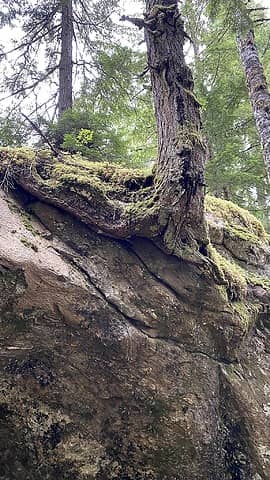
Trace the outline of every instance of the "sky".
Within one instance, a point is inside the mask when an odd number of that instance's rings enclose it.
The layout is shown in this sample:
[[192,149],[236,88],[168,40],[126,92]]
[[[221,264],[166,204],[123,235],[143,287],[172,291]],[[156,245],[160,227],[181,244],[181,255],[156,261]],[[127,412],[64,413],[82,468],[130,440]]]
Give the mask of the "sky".
[[145,3],[140,0],[122,0],[121,3],[122,4],[121,7],[122,8],[124,13],[128,14],[141,13],[143,10],[143,4]]

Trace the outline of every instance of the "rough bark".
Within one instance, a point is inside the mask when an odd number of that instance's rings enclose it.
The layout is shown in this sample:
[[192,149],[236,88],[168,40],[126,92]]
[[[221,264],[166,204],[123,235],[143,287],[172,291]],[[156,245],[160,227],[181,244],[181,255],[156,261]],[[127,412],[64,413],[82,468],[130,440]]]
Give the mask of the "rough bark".
[[239,35],[238,38],[238,46],[243,67],[247,83],[253,113],[257,129],[259,135],[263,150],[267,175],[270,181],[270,95],[266,78],[262,64],[261,64],[254,38],[254,31],[249,31],[247,35],[243,37]]
[[73,31],[73,15],[72,0],[62,0],[61,15],[61,56],[59,68],[59,89],[58,112],[60,117],[64,112],[72,107],[73,99],[72,100],[73,89],[72,82],[73,62],[72,53]]
[[148,63],[151,73],[152,84],[158,131],[158,146],[157,177],[160,189],[161,202],[168,210],[168,221],[165,234],[165,241],[172,252],[183,248],[193,240],[197,240],[201,245],[205,239],[203,212],[204,180],[205,147],[202,137],[199,104],[193,92],[194,83],[190,69],[185,62],[183,48],[185,37],[183,22],[180,16],[177,5],[174,0],[166,0],[162,2],[149,0],[146,4],[145,28],[148,56]]
[[96,164],[66,155],[56,158],[46,152],[0,149],[0,185],[13,191],[0,196],[0,265],[0,480],[185,480],[269,480],[269,391],[269,305],[270,293],[269,240],[263,228],[255,218],[232,204],[218,199],[208,200],[208,225],[212,243],[206,253],[203,202],[203,174],[204,148],[201,139],[198,105],[192,91],[192,80],[183,58],[184,31],[176,6],[170,2],[148,2],[145,25],[159,133],[159,153],[156,178],[106,164]]
[[146,4],[146,11],[144,20],[134,19],[133,23],[144,28],[148,55],[148,66],[150,70],[158,132],[158,155],[156,173],[156,185],[159,202],[161,206],[160,221],[164,231],[163,240],[165,246],[169,252],[181,255],[191,247],[203,250],[206,242],[206,236],[203,212],[204,184],[204,167],[206,155],[206,151],[202,135],[199,104],[193,92],[194,86],[191,71],[185,62],[183,50],[185,35],[183,23],[176,3],[172,0],[148,0]]

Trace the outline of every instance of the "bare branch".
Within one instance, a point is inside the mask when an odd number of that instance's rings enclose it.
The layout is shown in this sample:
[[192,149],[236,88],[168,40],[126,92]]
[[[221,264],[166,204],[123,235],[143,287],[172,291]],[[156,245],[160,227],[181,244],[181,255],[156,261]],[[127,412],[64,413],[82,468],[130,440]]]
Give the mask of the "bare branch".
[[41,130],[38,125],[35,124],[28,116],[21,112],[21,114],[29,123],[32,127],[39,135],[45,142],[50,148],[54,153],[57,157],[59,155],[59,151],[54,147],[46,136]]
[[120,18],[120,21],[127,21],[133,24],[139,28],[140,29],[142,29],[145,25],[145,21],[143,19],[136,17],[131,17],[124,15]]

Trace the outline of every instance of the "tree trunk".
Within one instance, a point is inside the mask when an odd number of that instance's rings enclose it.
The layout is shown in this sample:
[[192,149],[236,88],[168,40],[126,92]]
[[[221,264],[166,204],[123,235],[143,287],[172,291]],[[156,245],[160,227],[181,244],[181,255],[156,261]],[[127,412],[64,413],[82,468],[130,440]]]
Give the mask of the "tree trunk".
[[196,244],[202,247],[206,239],[203,212],[204,186],[204,169],[206,153],[201,131],[200,106],[193,92],[194,84],[191,71],[185,62],[183,50],[185,35],[183,24],[177,5],[174,0],[147,0],[146,5],[146,12],[144,24],[148,55],[148,63],[150,70],[158,132],[157,181],[161,203],[163,208],[162,216],[166,210],[166,224],[164,228],[164,241],[169,251],[175,253],[183,252],[187,246]]
[[255,44],[253,31],[249,31],[245,38],[238,37],[238,46],[243,67],[245,74],[255,122],[262,146],[264,154],[266,168],[268,179],[270,179],[270,96],[266,78],[263,67],[260,61],[256,45]]
[[72,74],[73,66],[72,53],[73,31],[73,11],[72,0],[63,0],[61,11],[61,23],[62,27],[61,34],[61,56],[59,70],[59,96],[58,109],[59,117],[68,109],[72,108]]

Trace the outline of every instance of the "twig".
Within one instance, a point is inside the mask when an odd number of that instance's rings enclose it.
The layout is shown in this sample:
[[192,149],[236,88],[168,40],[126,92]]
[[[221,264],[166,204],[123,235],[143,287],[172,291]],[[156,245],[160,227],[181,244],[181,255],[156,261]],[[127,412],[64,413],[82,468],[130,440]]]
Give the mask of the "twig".
[[55,154],[57,156],[59,155],[59,151],[55,148],[46,136],[41,130],[38,125],[35,124],[28,116],[21,112],[21,115],[29,122],[32,127],[40,136],[46,143]]

